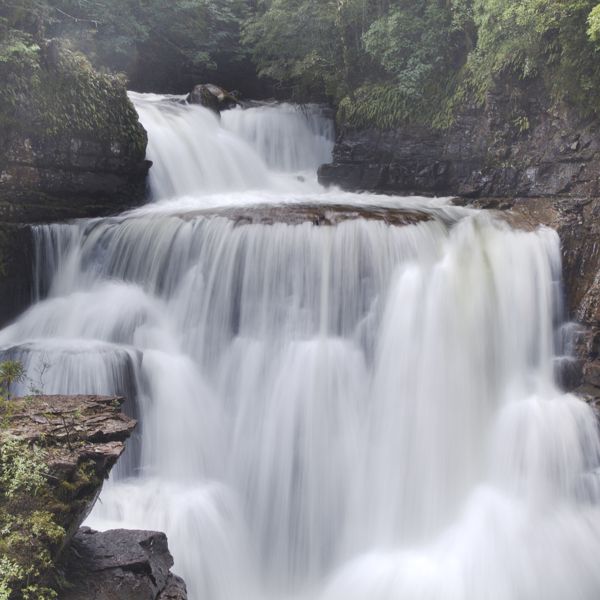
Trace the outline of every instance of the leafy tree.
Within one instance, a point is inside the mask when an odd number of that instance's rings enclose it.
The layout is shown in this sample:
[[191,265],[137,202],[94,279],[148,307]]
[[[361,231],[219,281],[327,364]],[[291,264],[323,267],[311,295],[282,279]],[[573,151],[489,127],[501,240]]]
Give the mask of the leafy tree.
[[494,85],[494,81],[503,76],[514,77],[518,80],[525,80],[537,77],[544,80],[556,99],[563,99],[593,110],[588,94],[600,85],[600,75],[593,45],[586,36],[588,16],[595,3],[588,0],[524,0],[518,3],[507,0],[475,0],[475,19],[478,31],[478,44],[470,59],[472,81],[480,96]]
[[152,48],[155,58],[162,52],[183,63],[187,67],[212,69],[216,67],[215,57],[227,50],[233,55],[238,54],[239,24],[246,15],[246,3],[242,0],[115,0],[82,2],[78,0],[49,0],[49,4],[55,9],[56,20],[51,30],[59,33],[70,32],[72,38],[76,39],[78,33],[83,42],[95,54],[98,61],[126,69],[134,56]]
[[339,69],[342,65],[342,50],[337,22],[338,0],[262,0],[257,6],[255,14],[244,25],[242,41],[248,47],[257,66],[259,75],[289,85],[297,90],[319,93],[324,90],[334,96],[341,77]]
[[600,41],[600,3],[593,8],[588,17],[588,34],[591,40],[596,42]]
[[190,81],[205,77],[219,69],[243,61],[246,56],[239,43],[241,22],[249,15],[246,0],[85,0],[6,0],[0,7],[0,32],[14,30],[32,35],[36,39],[59,37],[68,39],[74,48],[86,54],[95,67],[124,72],[136,79],[157,80],[156,72],[173,80],[179,74],[189,73]]

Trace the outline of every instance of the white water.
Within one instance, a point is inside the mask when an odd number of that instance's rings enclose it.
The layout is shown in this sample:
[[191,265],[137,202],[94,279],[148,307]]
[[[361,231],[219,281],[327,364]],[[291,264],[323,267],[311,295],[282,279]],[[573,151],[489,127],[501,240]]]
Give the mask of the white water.
[[[307,185],[299,185],[306,179],[313,179],[319,165],[328,161],[332,151],[334,135],[333,124],[321,114],[317,107],[304,108],[287,104],[226,111],[221,118],[203,107],[184,104],[184,97],[131,93],[142,121],[149,133],[148,158],[154,162],[149,179],[154,199],[176,198],[223,191],[274,190],[280,192],[305,191]],[[291,176],[281,177],[281,171],[299,176],[300,181]]]
[[[304,122],[288,107],[230,113],[220,123],[207,111],[155,97],[134,98],[150,135],[155,203],[122,217],[37,228],[40,302],[0,334],[0,344],[26,363],[31,377],[45,392],[124,393],[142,425],[89,519],[90,526],[155,528],[167,532],[177,572],[186,578],[191,600],[305,599],[316,600],[597,600],[600,594],[599,442],[595,415],[586,404],[557,390],[553,382],[554,340],[560,321],[560,254],[557,234],[545,228],[533,233],[517,232],[485,215],[433,201],[326,192],[296,177],[324,147],[328,127],[314,111]],[[426,211],[432,220],[400,228],[375,220],[353,219],[333,227],[305,224],[244,225],[214,214],[197,214],[200,209],[283,200],[290,203],[375,205]],[[289,152],[270,152],[289,143]]]

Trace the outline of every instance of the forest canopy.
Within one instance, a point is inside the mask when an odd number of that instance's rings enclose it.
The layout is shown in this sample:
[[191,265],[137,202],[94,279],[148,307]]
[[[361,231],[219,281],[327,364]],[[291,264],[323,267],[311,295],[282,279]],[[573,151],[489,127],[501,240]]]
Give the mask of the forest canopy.
[[32,47],[38,37],[66,37],[74,48],[86,54],[96,68],[125,72],[135,84],[145,87],[174,88],[193,80],[237,81],[244,92],[255,74],[266,82],[268,91],[296,99],[329,99],[338,106],[341,120],[358,125],[374,124],[385,128],[403,122],[425,122],[440,126],[450,123],[456,108],[467,102],[483,104],[488,93],[508,81],[520,86],[534,80],[543,82],[549,95],[557,102],[565,101],[577,105],[585,113],[597,113],[600,88],[600,7],[595,0],[370,0],[3,0],[0,4],[0,27],[6,42]]

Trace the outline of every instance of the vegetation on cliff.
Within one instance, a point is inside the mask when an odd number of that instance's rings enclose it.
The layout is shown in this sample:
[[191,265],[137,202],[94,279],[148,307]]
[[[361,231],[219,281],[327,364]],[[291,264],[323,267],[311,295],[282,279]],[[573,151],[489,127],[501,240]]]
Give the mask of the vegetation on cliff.
[[57,597],[57,590],[68,583],[55,565],[56,558],[74,534],[91,507],[104,479],[124,448],[123,443],[136,423],[120,413],[120,400],[115,398],[77,397],[48,397],[37,395],[21,398],[12,398],[10,392],[12,384],[25,378],[23,367],[17,361],[0,362],[0,600],[51,600]]
[[[47,2],[35,0],[24,1],[0,3],[0,154],[0,220],[19,223],[110,213],[142,202],[145,196],[145,177],[148,167],[145,158],[147,136],[128,97],[124,76],[95,70],[88,59],[67,39],[48,38],[49,15]],[[9,259],[0,247],[0,265],[4,266]]]

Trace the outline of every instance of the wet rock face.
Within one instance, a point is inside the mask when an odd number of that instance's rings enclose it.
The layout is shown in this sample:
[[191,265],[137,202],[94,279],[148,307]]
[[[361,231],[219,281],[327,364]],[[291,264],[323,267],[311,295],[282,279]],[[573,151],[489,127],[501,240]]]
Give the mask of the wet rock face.
[[388,208],[377,206],[364,205],[324,204],[293,203],[295,204],[261,204],[201,210],[182,214],[181,219],[192,219],[198,216],[210,217],[215,216],[227,218],[233,221],[236,226],[245,225],[272,225],[278,223],[284,223],[290,225],[298,225],[304,223],[311,223],[317,226],[333,226],[349,220],[365,219],[380,221],[389,225],[398,226],[412,225],[431,220],[431,215],[426,212],[401,208]]
[[[0,526],[11,532],[0,551],[25,569],[35,563],[36,569],[27,575],[26,581],[12,581],[10,600],[21,598],[22,587],[33,583],[59,590],[58,599],[66,600],[187,600],[185,583],[170,572],[173,562],[164,533],[119,530],[102,533],[79,527],[92,508],[100,492],[104,480],[125,449],[125,442],[137,424],[121,412],[122,398],[98,396],[34,396],[6,400],[0,407],[3,426],[0,430],[0,450],[17,442],[20,453],[31,453],[33,448],[43,463],[43,477],[48,479],[33,495],[28,488],[13,494],[0,486]],[[4,454],[3,467],[7,464]],[[40,531],[40,523],[46,528]]]
[[33,280],[34,247],[32,232],[30,228],[22,225],[0,222],[0,327],[15,319],[31,303],[33,296],[32,284]]
[[[0,108],[0,221],[17,223],[50,222],[85,216],[94,217],[117,212],[143,202],[145,195],[145,180],[149,165],[145,160],[147,136],[127,95],[124,82],[119,78],[97,72],[82,56],[74,53],[67,44],[55,39],[30,48],[36,76],[24,75],[22,60],[17,53],[8,57],[4,67],[6,90]],[[15,102],[5,100],[11,97],[17,98]]]
[[3,398],[0,404],[0,527],[3,533],[0,548],[0,559],[14,565],[11,576],[1,578],[11,600],[27,597],[25,591],[32,583],[40,588],[40,595],[47,597],[61,585],[54,563],[69,544],[96,501],[104,480],[124,449],[124,443],[137,423],[120,412],[121,399],[112,397],[84,396],[32,396],[24,398]]
[[146,194],[146,177],[150,164],[145,158],[143,150],[126,144],[122,140],[100,141],[68,136],[38,137],[16,135],[0,157],[0,222],[45,222],[82,217],[93,217],[112,214],[142,203]]
[[33,396],[27,398],[10,400],[6,406],[3,418],[6,424],[0,432],[0,445],[8,438],[16,438],[31,447],[39,447],[42,451],[48,474],[52,475],[48,482],[47,496],[61,499],[55,506],[54,518],[67,533],[63,546],[67,543],[89,513],[105,479],[125,448],[125,442],[136,426],[136,421],[121,413],[122,398],[98,396]]
[[320,167],[319,176],[321,183],[338,185],[346,189],[402,193],[415,192],[473,197],[535,197],[552,196],[591,197],[600,194],[600,122],[584,119],[565,106],[553,107],[542,104],[547,95],[542,89],[523,90],[517,108],[502,90],[488,96],[485,108],[465,107],[449,130],[438,131],[425,127],[406,126],[391,131],[345,128],[335,144],[333,163]]
[[95,532],[88,528],[82,528],[77,534],[63,559],[62,567],[69,576],[70,587],[61,594],[61,600],[186,600],[187,596],[185,583],[170,572],[173,560],[168,548],[166,536],[162,533],[143,531],[115,530],[102,533]]

